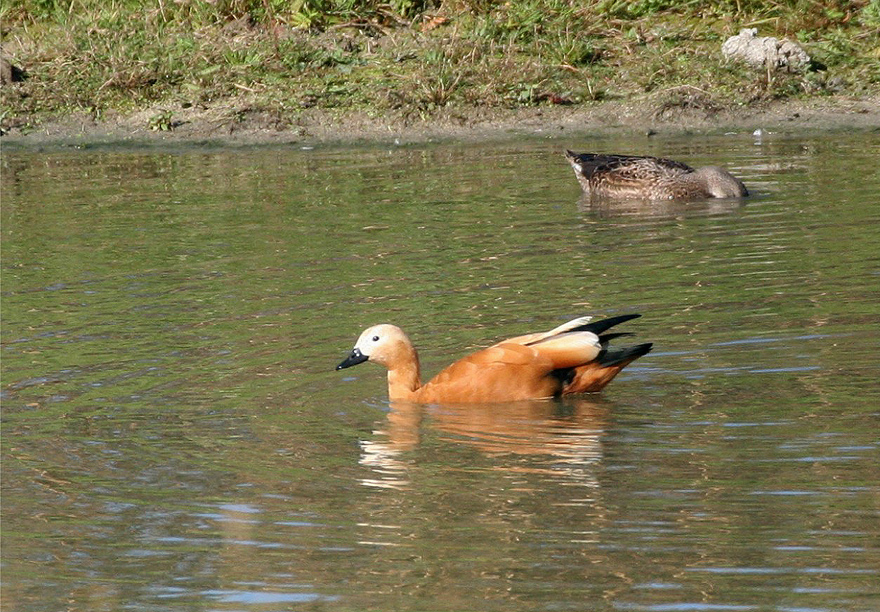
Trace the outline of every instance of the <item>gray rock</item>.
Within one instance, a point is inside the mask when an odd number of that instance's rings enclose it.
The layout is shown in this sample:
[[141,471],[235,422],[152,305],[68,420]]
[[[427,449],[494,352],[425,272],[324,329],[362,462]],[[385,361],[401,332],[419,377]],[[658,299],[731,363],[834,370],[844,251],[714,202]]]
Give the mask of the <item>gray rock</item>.
[[807,53],[797,44],[786,39],[780,40],[774,37],[756,37],[757,29],[742,29],[738,35],[731,37],[722,44],[722,53],[726,58],[743,61],[752,66],[792,72],[802,72],[810,65],[811,59]]

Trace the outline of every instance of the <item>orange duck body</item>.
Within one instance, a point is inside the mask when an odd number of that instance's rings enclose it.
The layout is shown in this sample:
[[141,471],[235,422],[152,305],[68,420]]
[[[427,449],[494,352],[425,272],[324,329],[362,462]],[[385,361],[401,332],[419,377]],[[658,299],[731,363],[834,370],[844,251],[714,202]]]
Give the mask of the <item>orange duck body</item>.
[[427,383],[421,384],[418,355],[410,340],[400,328],[387,324],[372,326],[362,333],[350,355],[337,366],[337,370],[353,366],[368,360],[385,366],[388,370],[388,387],[390,400],[423,403],[486,403],[548,398],[576,393],[599,391],[612,380],[623,367],[652,349],[650,343],[619,349],[608,349],[608,342],[619,334],[603,334],[610,327],[640,315],[624,315],[588,324],[589,317],[578,318],[547,332],[531,334],[508,339],[458,360],[443,370]]

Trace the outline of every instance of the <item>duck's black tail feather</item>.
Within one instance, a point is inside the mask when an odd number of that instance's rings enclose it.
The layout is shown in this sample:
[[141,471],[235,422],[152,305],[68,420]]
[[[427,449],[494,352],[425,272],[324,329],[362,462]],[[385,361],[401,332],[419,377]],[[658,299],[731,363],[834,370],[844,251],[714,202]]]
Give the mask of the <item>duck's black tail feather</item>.
[[588,331],[593,333],[599,335],[612,327],[624,322],[641,317],[641,314],[627,314],[613,317],[594,322],[588,323],[573,329],[569,331]]
[[653,343],[643,343],[635,346],[605,350],[598,356],[597,361],[604,367],[628,363],[652,351]]

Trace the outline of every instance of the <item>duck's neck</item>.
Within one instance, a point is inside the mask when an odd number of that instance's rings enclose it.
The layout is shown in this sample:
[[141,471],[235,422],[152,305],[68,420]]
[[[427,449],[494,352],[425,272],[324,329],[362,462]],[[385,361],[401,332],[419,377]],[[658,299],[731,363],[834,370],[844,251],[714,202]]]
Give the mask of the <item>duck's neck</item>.
[[387,377],[389,398],[392,401],[402,401],[413,400],[418,390],[421,386],[419,360],[415,349],[411,349],[411,354],[408,358],[400,360],[393,368],[389,368]]

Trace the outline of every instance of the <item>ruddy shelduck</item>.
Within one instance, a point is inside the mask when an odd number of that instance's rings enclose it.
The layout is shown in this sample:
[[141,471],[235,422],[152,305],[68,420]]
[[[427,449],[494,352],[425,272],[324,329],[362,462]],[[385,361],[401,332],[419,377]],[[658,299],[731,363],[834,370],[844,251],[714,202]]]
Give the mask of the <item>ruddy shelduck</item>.
[[641,315],[629,314],[589,323],[590,317],[580,317],[546,332],[529,334],[508,339],[463,358],[444,369],[426,384],[422,385],[418,355],[411,341],[399,327],[388,324],[373,325],[361,334],[349,356],[336,367],[337,371],[369,360],[388,368],[388,391],[390,400],[423,403],[486,403],[548,398],[571,394],[600,391],[628,364],[651,351],[651,343],[616,349],[608,348],[610,339],[627,334],[604,334],[609,328]]
[[720,198],[736,198],[748,196],[748,191],[742,181],[720,166],[709,166],[695,169],[683,163],[667,159],[648,156],[640,156],[585,153],[580,155],[567,150],[566,155],[584,192],[592,197],[630,199],[634,198],[652,200]]

